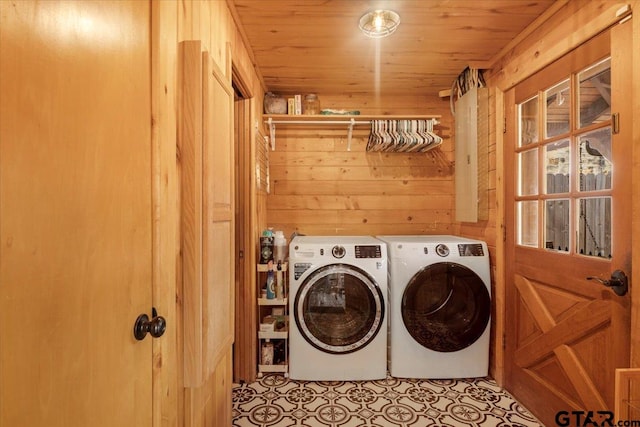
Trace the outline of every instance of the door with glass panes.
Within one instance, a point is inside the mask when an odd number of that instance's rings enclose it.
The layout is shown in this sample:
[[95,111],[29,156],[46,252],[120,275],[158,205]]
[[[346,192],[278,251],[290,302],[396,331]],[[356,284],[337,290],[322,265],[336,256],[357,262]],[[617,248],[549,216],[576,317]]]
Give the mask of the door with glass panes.
[[630,274],[630,201],[631,139],[629,123],[633,120],[629,98],[623,91],[630,78],[630,57],[631,23],[627,22],[603,33],[506,92],[505,183],[507,282],[505,356],[505,386],[546,425],[554,425],[558,411],[593,410],[613,410],[615,368],[629,366],[629,295],[624,292],[624,278]]

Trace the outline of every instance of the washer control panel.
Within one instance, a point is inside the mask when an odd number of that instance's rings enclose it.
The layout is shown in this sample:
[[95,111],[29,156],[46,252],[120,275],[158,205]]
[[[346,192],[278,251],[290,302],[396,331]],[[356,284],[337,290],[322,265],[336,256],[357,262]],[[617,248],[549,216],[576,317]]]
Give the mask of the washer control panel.
[[382,258],[381,249],[381,245],[355,245],[355,258]]
[[310,263],[295,263],[294,266],[294,280],[298,280],[302,274],[310,268],[311,268],[312,264]]

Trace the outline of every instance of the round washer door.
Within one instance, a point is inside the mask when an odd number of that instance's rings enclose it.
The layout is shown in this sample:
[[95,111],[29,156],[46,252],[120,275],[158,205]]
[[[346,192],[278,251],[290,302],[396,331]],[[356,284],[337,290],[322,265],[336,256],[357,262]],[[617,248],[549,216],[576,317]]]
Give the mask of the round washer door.
[[325,352],[335,354],[344,354],[356,351],[366,346],[378,333],[382,325],[384,317],[384,300],[380,288],[366,272],[355,266],[343,264],[332,264],[320,268],[313,272],[304,280],[295,297],[294,306],[294,317],[300,333],[313,346]]
[[489,321],[491,308],[489,292],[481,278],[470,269],[460,264],[448,262],[440,262],[425,267],[412,277],[403,294],[401,312],[405,327],[411,336],[424,347],[438,352],[452,352],[461,350],[473,344],[484,332]]

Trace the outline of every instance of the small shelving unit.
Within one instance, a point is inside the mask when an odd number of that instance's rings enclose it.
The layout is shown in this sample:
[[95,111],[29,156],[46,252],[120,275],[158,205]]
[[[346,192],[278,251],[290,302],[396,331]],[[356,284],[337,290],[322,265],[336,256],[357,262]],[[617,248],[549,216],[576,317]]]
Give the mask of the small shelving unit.
[[322,125],[343,126],[347,127],[348,149],[350,151],[353,128],[356,126],[370,126],[372,120],[436,120],[441,118],[441,115],[299,115],[277,114],[265,114],[263,118],[269,130],[271,146],[273,151],[275,144],[275,139],[276,125],[280,124],[285,125]]
[[[277,270],[277,263],[273,268],[276,273],[276,280],[278,280],[278,273],[281,273],[281,277],[284,294],[283,298],[270,299],[261,297],[257,299],[258,313],[260,324],[262,326],[265,316],[273,316],[285,324],[281,328],[277,329],[278,323],[276,321],[276,329],[268,331],[258,330],[258,349],[259,353],[258,358],[259,362],[258,367],[258,378],[262,377],[264,373],[281,373],[288,378],[288,342],[289,334],[288,295],[288,263],[280,263],[281,269]],[[268,269],[268,264],[257,264],[258,284],[261,289],[266,280]],[[274,315],[274,309],[279,310],[282,314]],[[270,360],[266,363],[265,357]]]

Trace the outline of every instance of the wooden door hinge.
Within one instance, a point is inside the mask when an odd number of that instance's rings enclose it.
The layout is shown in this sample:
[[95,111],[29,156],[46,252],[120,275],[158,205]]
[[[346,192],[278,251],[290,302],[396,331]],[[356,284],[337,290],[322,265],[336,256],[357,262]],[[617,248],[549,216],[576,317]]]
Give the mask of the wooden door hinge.
[[503,134],[506,133],[507,127],[506,121],[506,117],[503,117]]

